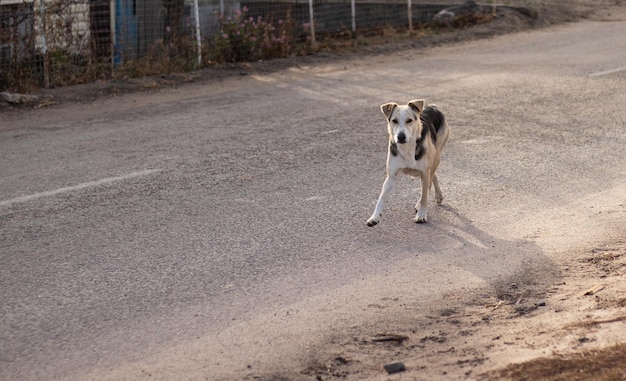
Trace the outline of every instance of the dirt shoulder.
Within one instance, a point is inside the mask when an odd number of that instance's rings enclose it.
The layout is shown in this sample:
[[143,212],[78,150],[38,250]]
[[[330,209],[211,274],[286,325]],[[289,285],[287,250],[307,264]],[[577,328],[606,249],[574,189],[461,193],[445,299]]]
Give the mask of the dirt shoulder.
[[[322,42],[315,54],[261,62],[218,65],[193,72],[181,73],[174,73],[138,78],[122,77],[80,85],[49,89],[42,89],[24,98],[24,104],[10,104],[0,99],[0,112],[22,112],[27,108],[57,107],[69,103],[85,103],[128,94],[144,93],[149,94],[169,88],[178,88],[189,85],[204,85],[217,83],[229,79],[260,74],[269,74],[295,67],[312,67],[331,64],[342,64],[349,65],[369,56],[396,54],[402,50],[419,49],[452,44],[537,28],[542,28],[588,18],[610,19],[625,12],[620,0],[582,0],[554,2],[547,2],[539,0],[511,0],[502,5],[497,2],[497,16],[489,21],[472,19],[466,22],[459,22],[449,27],[443,26],[436,27],[424,26],[420,28],[410,37],[404,32],[390,29],[356,36],[355,38]],[[448,0],[431,0],[430,3],[449,4],[462,3]]]
[[[623,275],[626,270],[626,241],[618,239],[612,241],[566,254],[567,260],[562,263],[563,272],[559,278],[553,278],[548,274],[524,273],[491,291],[482,291],[469,297],[465,295],[447,295],[438,303],[441,307],[408,326],[389,329],[379,326],[364,336],[362,328],[355,327],[354,331],[336,337],[317,353],[327,353],[326,357],[313,359],[301,373],[319,380],[341,379],[400,379],[423,380],[459,379],[478,380],[622,380],[626,374],[626,285],[623,281]],[[405,369],[389,377],[383,365],[400,362]]]

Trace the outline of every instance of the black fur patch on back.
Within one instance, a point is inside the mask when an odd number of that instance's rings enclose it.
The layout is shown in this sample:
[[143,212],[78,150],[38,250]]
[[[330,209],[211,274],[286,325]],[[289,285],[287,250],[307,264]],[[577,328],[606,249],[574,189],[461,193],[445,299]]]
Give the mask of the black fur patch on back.
[[420,115],[420,118],[423,124],[428,124],[434,128],[435,134],[441,129],[445,122],[445,118],[442,112],[438,110],[435,106],[429,105],[424,109]]
[[397,144],[390,141],[389,150],[392,155],[393,156],[397,156],[398,154]]

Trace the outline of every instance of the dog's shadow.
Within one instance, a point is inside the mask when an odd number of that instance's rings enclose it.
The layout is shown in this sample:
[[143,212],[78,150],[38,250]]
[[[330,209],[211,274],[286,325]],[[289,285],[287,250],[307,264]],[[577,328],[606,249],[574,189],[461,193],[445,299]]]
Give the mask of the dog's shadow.
[[480,228],[453,205],[443,204],[437,208],[442,219],[440,223],[436,219],[430,227],[444,235],[451,241],[456,242],[459,246],[460,259],[466,255],[473,259],[462,263],[463,268],[469,271],[495,286],[499,287],[501,282],[510,276],[518,275],[530,282],[533,277],[539,282],[561,276],[557,265],[553,261],[536,242],[523,238],[510,239],[500,238]]
[[[558,267],[535,242],[523,238],[510,240],[498,237],[477,226],[472,220],[465,216],[462,210],[444,200],[444,204],[437,206],[431,203],[429,210],[429,222],[425,224],[416,224],[411,220],[408,212],[388,211],[387,218],[378,225],[370,229],[382,229],[375,234],[377,245],[400,246],[398,261],[410,254],[417,256],[412,262],[420,266],[420,257],[425,265],[435,263],[437,267],[454,267],[480,278],[499,295],[512,295],[511,285],[515,286],[518,294],[524,292],[524,285],[528,285],[527,291],[532,288],[535,292],[535,285],[553,282],[561,276]],[[392,240],[385,242],[385,235]],[[403,228],[397,227],[405,224]]]

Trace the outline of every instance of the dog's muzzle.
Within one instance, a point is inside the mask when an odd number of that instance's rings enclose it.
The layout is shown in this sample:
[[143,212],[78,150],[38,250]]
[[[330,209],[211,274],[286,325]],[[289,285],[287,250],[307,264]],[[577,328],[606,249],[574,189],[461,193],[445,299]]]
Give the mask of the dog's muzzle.
[[406,136],[404,132],[397,133],[396,140],[398,144],[402,144],[406,143]]

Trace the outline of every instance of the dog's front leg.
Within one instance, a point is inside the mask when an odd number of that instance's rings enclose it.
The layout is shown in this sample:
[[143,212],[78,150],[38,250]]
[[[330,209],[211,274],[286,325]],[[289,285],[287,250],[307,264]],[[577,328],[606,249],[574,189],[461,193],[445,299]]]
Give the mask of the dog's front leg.
[[414,221],[417,223],[427,223],[427,213],[428,195],[431,184],[431,178],[430,173],[426,172],[420,176],[421,180],[422,187],[420,200],[418,202],[415,206],[416,214]]
[[387,175],[387,176],[383,184],[382,190],[378,200],[374,211],[371,217],[367,220],[367,225],[371,227],[378,224],[382,209],[385,203],[389,197],[394,186],[396,180],[394,175]]

